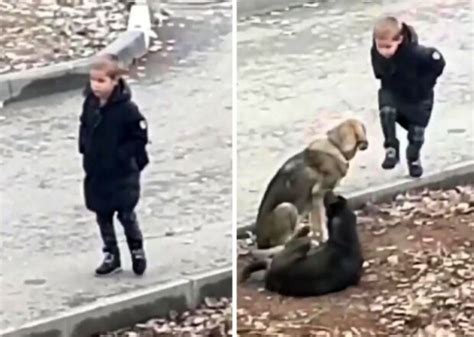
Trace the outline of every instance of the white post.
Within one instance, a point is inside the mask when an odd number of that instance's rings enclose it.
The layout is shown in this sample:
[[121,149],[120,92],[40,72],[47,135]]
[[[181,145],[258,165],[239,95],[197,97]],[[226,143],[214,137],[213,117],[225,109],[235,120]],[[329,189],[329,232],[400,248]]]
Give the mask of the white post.
[[130,31],[139,31],[144,34],[145,44],[148,50],[150,43],[150,37],[156,37],[156,33],[152,31],[151,26],[151,21],[150,12],[147,0],[136,0],[132,6],[130,12],[127,30]]
[[152,15],[155,14],[155,13],[159,15],[161,11],[161,0],[148,0],[148,4]]

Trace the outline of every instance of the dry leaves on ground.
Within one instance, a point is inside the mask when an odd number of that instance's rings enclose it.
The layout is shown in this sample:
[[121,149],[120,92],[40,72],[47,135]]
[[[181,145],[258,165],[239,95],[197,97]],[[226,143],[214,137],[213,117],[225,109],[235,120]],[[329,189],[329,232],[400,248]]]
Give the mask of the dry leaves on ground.
[[144,323],[137,324],[132,328],[125,329],[118,331],[100,335],[100,337],[169,337],[173,336],[190,337],[223,337],[230,336],[231,326],[231,300],[227,298],[216,299],[212,298],[205,298],[203,305],[194,311],[187,311],[181,314],[171,310],[168,318],[160,318],[152,319]]
[[[120,33],[127,29],[128,11],[124,1],[116,0],[85,0],[74,6],[57,5],[55,1],[26,1],[0,0],[0,48],[3,52],[0,56],[0,74],[47,66],[58,62],[89,57],[95,54],[116,39]],[[152,45],[155,52],[160,49],[160,45]]]
[[[370,204],[358,213],[360,234],[366,260],[364,275],[360,285],[340,293],[314,298],[301,299],[287,298],[257,289],[252,284],[240,285],[238,293],[238,328],[240,336],[289,336],[294,335],[317,336],[410,336],[428,337],[474,336],[474,186],[469,185],[443,191],[425,190],[398,195],[392,203]],[[239,265],[245,262],[248,242],[243,245]]]

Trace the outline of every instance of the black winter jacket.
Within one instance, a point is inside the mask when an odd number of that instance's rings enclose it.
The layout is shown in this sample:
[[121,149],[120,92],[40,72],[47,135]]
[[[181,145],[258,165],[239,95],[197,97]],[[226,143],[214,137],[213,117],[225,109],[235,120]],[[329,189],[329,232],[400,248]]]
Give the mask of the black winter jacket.
[[138,202],[140,189],[140,171],[149,163],[146,148],[148,141],[148,129],[146,120],[140,112],[138,108],[131,100],[131,91],[125,81],[120,80],[108,101],[104,106],[100,106],[99,100],[92,92],[88,85],[85,90],[85,99],[82,113],[80,117],[79,142],[79,151],[83,156],[83,167],[86,175],[84,185],[86,205],[90,210],[98,212],[105,212],[123,209],[133,209]]
[[445,61],[442,55],[436,48],[426,47],[419,44],[417,35],[413,27],[403,23],[402,28],[403,41],[394,55],[389,60],[379,54],[376,48],[374,39],[371,50],[371,59],[373,71],[376,78],[381,80],[381,88],[392,92],[395,96],[404,101],[414,103],[419,102],[433,95],[433,89],[436,83],[437,79],[443,72],[445,65]]

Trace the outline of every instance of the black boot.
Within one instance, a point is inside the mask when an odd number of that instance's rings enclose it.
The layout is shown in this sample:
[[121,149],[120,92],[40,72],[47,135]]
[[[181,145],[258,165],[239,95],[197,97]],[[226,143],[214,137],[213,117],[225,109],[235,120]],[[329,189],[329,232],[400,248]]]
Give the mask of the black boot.
[[104,259],[101,265],[95,271],[97,276],[103,276],[113,274],[121,271],[121,266],[120,255],[118,251],[114,253],[108,252],[104,252]]
[[136,250],[131,250],[132,264],[132,268],[135,274],[138,275],[143,275],[146,269],[147,265],[147,261],[145,255],[145,253],[143,249],[134,249]]
[[423,170],[420,158],[420,152],[421,144],[418,142],[412,142],[412,143],[408,145],[406,152],[407,166],[408,166],[409,174],[411,177],[416,178],[421,177],[423,173]]
[[122,224],[124,228],[125,234],[127,239],[127,243],[130,250],[132,261],[132,268],[135,274],[141,275],[145,272],[147,265],[145,254],[143,247],[143,238],[138,222],[136,214],[133,210],[126,211],[118,211],[118,219]]
[[418,160],[413,161],[407,160],[408,167],[410,176],[414,178],[417,178],[422,176],[423,172],[422,163],[421,165],[421,161],[418,157]]
[[113,212],[109,212],[105,213],[97,213],[97,221],[100,229],[101,237],[103,241],[104,247],[103,251],[104,253],[104,259],[102,263],[96,270],[96,275],[100,276],[112,274],[121,271],[120,253],[117,244],[113,222]]
[[382,168],[388,170],[388,169],[392,169],[396,166],[399,161],[399,152],[398,145],[395,149],[395,147],[389,147],[385,148],[386,153],[385,156],[384,160],[382,163]]
[[423,169],[420,158],[420,151],[422,146],[424,142],[424,127],[418,126],[410,126],[408,132],[408,138],[409,144],[406,150],[406,155],[408,168],[410,176],[416,178],[421,177],[423,173]]
[[382,129],[384,137],[384,147],[386,151],[385,157],[381,167],[384,169],[393,169],[399,161],[399,142],[396,136],[396,117],[397,119],[396,109],[388,106],[383,106],[380,111],[380,116]]

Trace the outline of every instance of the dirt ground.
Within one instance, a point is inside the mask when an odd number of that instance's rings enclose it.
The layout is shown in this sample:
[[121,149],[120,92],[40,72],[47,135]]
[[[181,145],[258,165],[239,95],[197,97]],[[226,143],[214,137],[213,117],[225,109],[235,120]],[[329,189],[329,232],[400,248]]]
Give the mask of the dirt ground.
[[[238,336],[361,336],[474,336],[474,184],[446,191],[420,191],[412,194],[400,195],[390,204],[368,205],[358,213],[359,233],[364,252],[364,275],[360,284],[341,292],[325,296],[301,299],[284,297],[263,290],[262,275],[256,275],[252,280],[238,287]],[[249,258],[245,255],[239,257],[238,264],[239,271]]]
[[193,311],[189,311],[179,314],[173,311],[169,313],[169,317],[152,319],[146,322],[139,323],[132,327],[123,329],[118,331],[101,334],[92,337],[170,337],[174,336],[185,337],[226,337],[231,335],[230,332],[232,328],[232,300],[228,298],[215,299],[211,298],[206,298],[201,306]]

